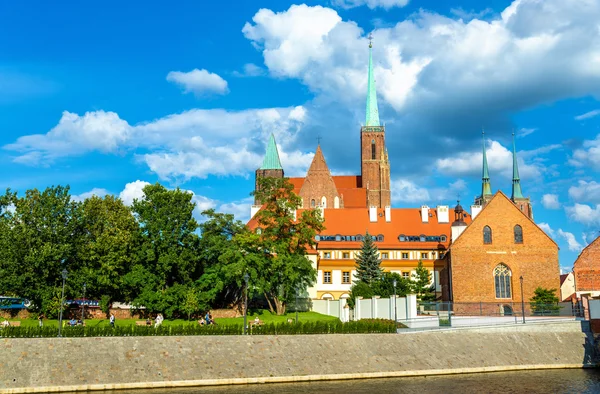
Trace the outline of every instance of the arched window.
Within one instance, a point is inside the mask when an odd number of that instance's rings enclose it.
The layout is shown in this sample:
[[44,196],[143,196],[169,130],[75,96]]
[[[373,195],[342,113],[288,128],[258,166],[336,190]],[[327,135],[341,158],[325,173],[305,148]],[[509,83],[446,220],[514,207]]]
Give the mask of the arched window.
[[315,204],[315,199],[311,199],[311,208],[314,208],[316,203]]
[[256,230],[256,234],[260,235],[261,233],[262,235],[262,229],[259,227],[257,227]]
[[520,225],[516,225],[514,228],[514,242],[517,243],[523,243],[523,233],[522,228]]
[[490,227],[489,226],[485,226],[483,230],[483,238],[484,244],[491,244],[492,242],[492,231]]
[[374,138],[371,143],[371,152],[372,160],[375,160],[376,158],[376,146]]
[[339,198],[340,197],[336,196],[334,198],[334,208],[340,208],[340,203]]
[[377,242],[383,242],[384,238],[384,236],[382,235],[378,235],[376,239]]
[[321,200],[321,207],[326,208],[327,208],[327,200],[325,196],[323,196]]
[[506,265],[501,263],[495,267],[494,272],[495,288],[495,292],[496,298],[511,298],[511,270]]

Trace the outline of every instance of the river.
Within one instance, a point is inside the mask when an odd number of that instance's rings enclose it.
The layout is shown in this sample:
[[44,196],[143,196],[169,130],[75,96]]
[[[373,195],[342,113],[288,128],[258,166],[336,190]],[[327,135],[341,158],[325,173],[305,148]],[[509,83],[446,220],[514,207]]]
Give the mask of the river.
[[368,393],[372,394],[435,393],[457,393],[461,394],[480,393],[600,393],[600,369],[570,369],[561,370],[526,371],[442,376],[410,378],[377,379],[300,383],[271,384],[228,386],[197,388],[142,391],[138,390],[126,391],[127,394],[149,393],[156,394],[222,394],[226,393],[265,394],[313,394],[335,394],[340,393],[349,394]]

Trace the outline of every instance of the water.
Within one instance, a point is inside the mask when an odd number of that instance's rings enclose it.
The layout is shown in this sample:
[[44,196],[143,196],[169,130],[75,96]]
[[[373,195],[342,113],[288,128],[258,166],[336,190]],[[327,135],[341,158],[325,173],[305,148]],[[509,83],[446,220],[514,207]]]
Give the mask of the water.
[[301,393],[330,394],[342,393],[347,394],[368,393],[372,394],[435,393],[458,393],[462,394],[481,393],[600,393],[600,369],[570,369],[563,370],[526,371],[442,376],[410,378],[372,379],[305,383],[263,384],[163,390],[161,389],[149,391],[133,390],[120,393],[137,394],[148,392],[155,394],[222,394],[226,393],[265,394],[297,394]]

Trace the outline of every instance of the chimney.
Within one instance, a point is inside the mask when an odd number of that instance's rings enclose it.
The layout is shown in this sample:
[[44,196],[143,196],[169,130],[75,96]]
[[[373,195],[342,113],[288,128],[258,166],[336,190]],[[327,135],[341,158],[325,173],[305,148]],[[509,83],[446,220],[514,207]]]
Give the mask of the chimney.
[[422,222],[424,223],[428,223],[429,213],[429,207],[425,205],[422,205],[421,208],[421,214]]
[[377,207],[375,206],[371,206],[369,209],[369,214],[370,222],[377,222]]
[[482,206],[480,205],[472,205],[471,208],[471,213],[472,219],[476,219],[474,218],[481,212],[482,208]]
[[391,222],[391,208],[390,206],[386,206],[385,209],[385,218],[386,222]]
[[438,223],[449,223],[449,207],[447,206],[437,206],[437,211]]

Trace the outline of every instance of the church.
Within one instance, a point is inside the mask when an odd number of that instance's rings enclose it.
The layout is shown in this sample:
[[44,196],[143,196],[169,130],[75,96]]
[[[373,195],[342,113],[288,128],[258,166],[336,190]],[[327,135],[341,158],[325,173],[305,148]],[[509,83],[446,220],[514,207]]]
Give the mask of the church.
[[[528,281],[534,280],[534,273],[549,278],[542,284],[553,285],[555,275],[558,287],[558,247],[534,222],[530,200],[522,195],[513,135],[513,191],[510,199],[500,192],[492,194],[484,141],[483,160],[482,194],[474,202],[468,214],[459,203],[452,209],[447,205],[431,207],[424,205],[413,208],[392,208],[389,155],[385,142],[386,131],[379,118],[372,54],[372,46],[370,42],[365,125],[360,128],[360,175],[332,176],[319,143],[305,177],[293,177],[289,179],[301,201],[296,213],[306,209],[318,209],[324,219],[325,230],[315,237],[316,247],[307,254],[318,274],[316,284],[308,290],[311,299],[348,299],[356,268],[355,260],[367,231],[373,237],[380,253],[381,265],[385,271],[394,272],[411,279],[419,262],[430,271],[433,290],[438,300],[461,302],[465,301],[502,302],[516,301],[520,295],[513,291],[514,274],[524,273],[520,268],[501,272],[509,277],[502,284],[504,290],[498,292],[496,271],[499,265],[516,267],[515,262],[524,254],[537,252],[539,248],[549,248],[549,258],[538,263],[549,270],[527,270]],[[261,168],[256,170],[256,186],[261,177],[284,178],[285,172],[280,161],[275,138],[271,134]],[[513,226],[513,222],[521,226],[523,241],[519,245],[518,252],[492,249],[504,246],[505,228]],[[486,243],[485,227],[494,228],[494,242]],[[252,218],[262,208],[256,200],[251,209]],[[506,255],[512,258],[496,264],[497,255]],[[248,225],[251,229],[258,230],[256,221],[251,218]],[[533,294],[533,282],[528,282],[527,295]],[[534,239],[541,239],[541,244],[534,246]],[[477,222],[477,229],[470,227]]]

